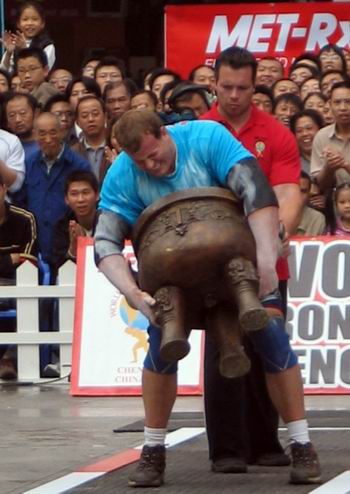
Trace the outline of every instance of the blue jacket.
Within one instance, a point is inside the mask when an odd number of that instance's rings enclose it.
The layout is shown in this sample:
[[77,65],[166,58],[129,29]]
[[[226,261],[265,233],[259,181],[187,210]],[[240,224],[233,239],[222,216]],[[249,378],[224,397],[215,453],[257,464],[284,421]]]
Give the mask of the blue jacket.
[[89,162],[79,154],[73,152],[69,147],[65,146],[64,150],[62,154],[52,167],[49,174],[41,150],[35,153],[26,160],[26,174],[24,184],[21,190],[15,199],[15,202],[26,208],[33,213],[37,221],[39,249],[45,261],[50,263],[52,252],[52,246],[54,227],[56,223],[69,209],[65,202],[64,185],[66,177],[73,171],[91,171],[91,167]]

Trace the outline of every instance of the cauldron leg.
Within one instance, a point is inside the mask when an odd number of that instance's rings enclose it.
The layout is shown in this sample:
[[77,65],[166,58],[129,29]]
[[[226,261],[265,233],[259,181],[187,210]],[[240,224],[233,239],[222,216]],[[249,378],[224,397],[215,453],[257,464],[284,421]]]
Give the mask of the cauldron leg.
[[238,308],[239,316],[239,322],[242,328],[247,331],[253,331],[262,329],[267,325],[269,318],[268,314],[261,304],[258,297],[258,279],[255,268],[252,262],[243,258],[237,258],[231,260],[226,266],[225,275],[228,288]]
[[186,317],[186,307],[183,293],[179,288],[172,286],[167,286],[159,289],[155,294],[156,304],[155,311],[157,322],[161,328],[162,334],[160,350],[160,355],[163,360],[170,362],[174,362],[183,358],[188,354],[190,347],[187,338],[185,327]]
[[231,378],[240,377],[246,374],[250,369],[250,361],[245,353],[243,346],[241,344],[239,323],[237,317],[232,309],[222,305],[220,305],[207,312],[206,323],[206,329],[210,334],[212,338],[216,341],[219,351],[219,371],[224,377]]

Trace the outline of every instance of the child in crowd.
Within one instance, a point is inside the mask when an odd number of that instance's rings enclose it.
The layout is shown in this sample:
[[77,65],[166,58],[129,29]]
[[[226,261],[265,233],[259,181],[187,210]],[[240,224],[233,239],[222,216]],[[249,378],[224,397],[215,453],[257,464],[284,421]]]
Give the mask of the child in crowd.
[[45,29],[45,16],[43,7],[37,1],[26,1],[19,8],[17,19],[16,18],[17,29],[16,33],[9,31],[5,31],[2,40],[5,50],[4,54],[1,61],[0,68],[4,69],[11,73],[14,71],[16,52],[24,48],[33,47],[39,48],[45,51],[48,61],[48,67],[50,71],[55,63],[55,47],[52,40],[48,36]]
[[350,236],[350,183],[346,182],[341,184],[335,189],[334,200],[337,217],[336,216],[336,221],[334,226],[330,228],[330,234],[338,236]]

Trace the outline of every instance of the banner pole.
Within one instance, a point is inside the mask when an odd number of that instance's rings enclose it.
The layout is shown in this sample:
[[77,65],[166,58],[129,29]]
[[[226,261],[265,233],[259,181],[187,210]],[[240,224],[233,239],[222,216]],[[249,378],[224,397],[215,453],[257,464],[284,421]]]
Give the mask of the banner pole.
[[164,49],[164,67],[167,67],[167,33],[166,28],[167,24],[166,19],[166,11],[164,9],[164,43],[163,47],[164,45],[163,51]]
[[[5,29],[4,12],[4,1],[2,0],[0,0],[0,21],[1,37],[3,34]],[[1,55],[3,54],[4,50],[4,48],[2,44],[1,45]]]

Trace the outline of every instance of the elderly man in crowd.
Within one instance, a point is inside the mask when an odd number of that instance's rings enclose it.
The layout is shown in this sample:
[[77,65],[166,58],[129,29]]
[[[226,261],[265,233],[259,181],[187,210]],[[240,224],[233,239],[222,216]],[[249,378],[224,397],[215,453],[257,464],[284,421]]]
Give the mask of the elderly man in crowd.
[[78,154],[73,152],[63,141],[63,135],[59,121],[56,116],[50,113],[42,113],[36,118],[34,126],[35,136],[40,149],[28,160],[24,185],[19,194],[19,202],[34,214],[37,221],[39,249],[45,261],[50,262],[52,253],[52,242],[54,225],[68,209],[64,197],[64,182],[67,175],[75,170],[91,171],[91,166],[87,160]]

